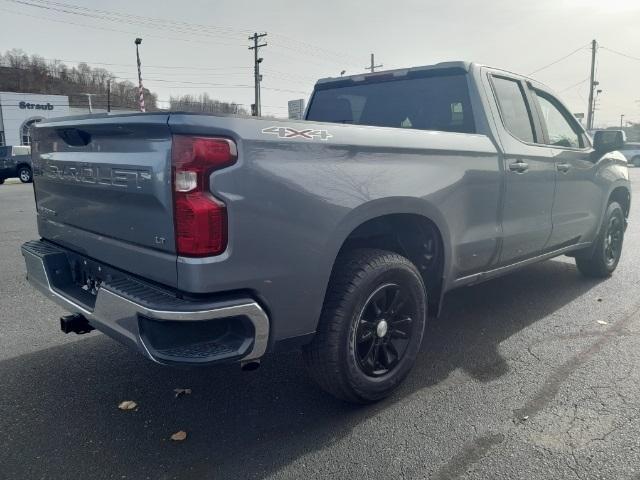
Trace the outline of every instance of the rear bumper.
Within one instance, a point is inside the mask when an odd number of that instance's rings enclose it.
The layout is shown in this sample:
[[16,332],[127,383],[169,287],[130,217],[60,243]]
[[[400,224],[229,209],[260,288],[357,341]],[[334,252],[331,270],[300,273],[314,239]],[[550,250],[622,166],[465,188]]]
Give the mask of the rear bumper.
[[[185,300],[173,292],[143,282],[124,273],[99,264],[49,242],[40,240],[26,243],[21,248],[25,259],[28,281],[45,295],[70,312],[83,315],[92,326],[115,339],[137,349],[150,359],[162,364],[207,364],[240,360],[245,361],[259,359],[266,351],[269,335],[269,317],[255,300],[242,296],[232,296],[214,299]],[[74,283],[72,269],[79,268],[73,263],[78,261],[94,271],[103,272],[102,283],[94,296]]]

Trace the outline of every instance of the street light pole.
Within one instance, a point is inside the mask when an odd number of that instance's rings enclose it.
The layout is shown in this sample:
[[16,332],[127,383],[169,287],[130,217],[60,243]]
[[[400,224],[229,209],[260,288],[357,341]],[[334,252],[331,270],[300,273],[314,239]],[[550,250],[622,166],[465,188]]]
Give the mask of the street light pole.
[[141,64],[139,52],[139,46],[142,42],[142,38],[135,38],[136,51],[137,63],[139,83],[139,107],[141,112],[146,112],[145,104],[144,99],[144,93],[141,72]]

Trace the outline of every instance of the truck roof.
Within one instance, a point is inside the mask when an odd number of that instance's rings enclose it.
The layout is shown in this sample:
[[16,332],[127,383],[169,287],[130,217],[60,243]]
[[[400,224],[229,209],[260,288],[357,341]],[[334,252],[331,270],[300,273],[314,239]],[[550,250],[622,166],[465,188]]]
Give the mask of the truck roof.
[[315,85],[322,85],[337,82],[346,82],[361,81],[365,79],[369,79],[381,76],[387,76],[391,75],[397,77],[402,77],[414,72],[423,72],[437,70],[458,70],[460,73],[469,71],[473,62],[463,61],[450,61],[429,65],[378,71],[371,73],[363,73],[345,76],[335,77],[330,77],[319,79]]
[[361,82],[365,80],[371,80],[377,77],[386,77],[390,76],[399,77],[404,77],[411,73],[445,70],[449,73],[468,73],[471,69],[481,67],[486,67],[525,79],[533,84],[544,88],[553,91],[549,86],[527,75],[525,75],[505,69],[468,61],[448,61],[430,65],[428,65],[378,71],[371,73],[363,73],[338,77],[330,77],[319,79],[316,83],[316,87],[327,88],[332,84],[339,85],[352,84],[355,82]]

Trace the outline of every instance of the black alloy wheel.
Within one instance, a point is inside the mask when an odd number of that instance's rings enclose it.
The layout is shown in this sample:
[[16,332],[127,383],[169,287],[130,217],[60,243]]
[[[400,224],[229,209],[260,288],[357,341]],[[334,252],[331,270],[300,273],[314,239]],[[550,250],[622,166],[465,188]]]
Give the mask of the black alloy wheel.
[[390,283],[379,287],[368,299],[359,317],[354,336],[354,349],[359,367],[367,376],[378,377],[387,374],[397,366],[405,353],[413,332],[414,319],[418,314],[415,300],[400,285]]

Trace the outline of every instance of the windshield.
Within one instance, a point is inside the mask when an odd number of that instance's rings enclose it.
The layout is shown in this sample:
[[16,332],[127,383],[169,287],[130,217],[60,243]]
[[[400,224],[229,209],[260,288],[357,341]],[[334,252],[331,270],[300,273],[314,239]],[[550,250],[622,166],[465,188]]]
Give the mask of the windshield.
[[476,133],[469,96],[466,74],[459,74],[407,79],[370,82],[357,85],[320,87],[314,94],[306,119],[315,121],[413,129],[471,133]]

